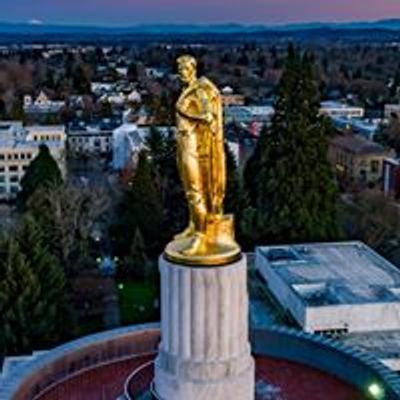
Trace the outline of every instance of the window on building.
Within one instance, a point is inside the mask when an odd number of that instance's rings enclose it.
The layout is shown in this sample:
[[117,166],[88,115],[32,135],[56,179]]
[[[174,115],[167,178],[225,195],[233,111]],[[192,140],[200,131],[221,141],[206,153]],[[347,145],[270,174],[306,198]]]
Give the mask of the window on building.
[[371,173],[376,174],[379,172],[379,161],[377,160],[372,160],[371,163],[371,167],[370,165],[371,171]]
[[0,173],[4,173],[5,171],[5,167],[4,166],[0,166]]
[[21,153],[20,156],[20,157],[23,161],[25,158],[25,153]]
[[30,153],[28,153],[27,156],[28,159],[31,159],[32,158],[32,154]]
[[0,154],[0,160],[5,160],[5,155],[4,154]]
[[4,175],[0,175],[0,183],[4,183],[5,181],[5,176]]
[[12,172],[17,172],[18,170],[18,166],[14,165],[10,166],[9,167],[9,171]]
[[17,185],[12,185],[10,188],[10,192],[13,194],[15,194],[19,192],[19,186]]
[[10,182],[13,183],[18,183],[19,181],[19,176],[17,175],[11,175],[10,178]]
[[15,153],[13,156],[14,160],[18,160],[19,158],[19,154]]

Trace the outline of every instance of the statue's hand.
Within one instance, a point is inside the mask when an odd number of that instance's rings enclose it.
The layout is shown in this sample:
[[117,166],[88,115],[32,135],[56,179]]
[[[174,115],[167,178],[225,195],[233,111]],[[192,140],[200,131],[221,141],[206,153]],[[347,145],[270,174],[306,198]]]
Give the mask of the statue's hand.
[[208,124],[211,124],[213,121],[214,120],[214,116],[211,112],[207,112],[204,117],[204,121]]

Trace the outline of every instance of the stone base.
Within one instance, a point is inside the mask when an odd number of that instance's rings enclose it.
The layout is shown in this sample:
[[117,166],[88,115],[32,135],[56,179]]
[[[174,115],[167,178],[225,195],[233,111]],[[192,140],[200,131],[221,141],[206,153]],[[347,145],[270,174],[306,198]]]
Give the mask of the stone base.
[[[241,400],[254,400],[255,394],[255,368],[253,359],[251,357],[248,361],[248,365],[241,374],[232,376],[228,373],[226,378],[221,378],[217,380],[210,379],[202,380],[190,380],[167,373],[156,363],[156,377],[154,383],[157,396],[160,400]],[[203,365],[202,368],[207,376],[207,368],[214,368],[211,366]]]
[[176,265],[160,257],[161,287],[161,332],[162,338],[155,366],[154,389],[160,400],[255,400],[255,380],[254,361],[251,355],[248,332],[247,260],[243,257],[238,261],[223,267],[212,267],[200,268]]

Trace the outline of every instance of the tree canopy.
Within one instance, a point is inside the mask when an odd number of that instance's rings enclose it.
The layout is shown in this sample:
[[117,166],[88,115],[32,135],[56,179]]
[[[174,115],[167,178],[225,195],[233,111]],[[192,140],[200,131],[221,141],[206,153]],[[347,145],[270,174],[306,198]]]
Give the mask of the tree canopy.
[[25,207],[28,200],[38,189],[52,187],[60,185],[63,181],[61,172],[56,161],[52,156],[47,146],[43,144],[39,148],[39,153],[30,164],[25,174],[21,180],[21,191],[19,192],[17,200],[21,208]]
[[313,67],[311,59],[307,54],[301,56],[291,45],[289,49],[285,68],[278,88],[274,114],[271,126],[265,129],[259,141],[253,157],[249,162],[245,175],[247,179],[246,185],[250,206],[244,216],[244,229],[253,240],[271,243],[285,243],[336,239],[339,233],[337,214],[337,190],[333,172],[327,158],[329,126],[319,112],[320,99],[316,83],[313,77]]

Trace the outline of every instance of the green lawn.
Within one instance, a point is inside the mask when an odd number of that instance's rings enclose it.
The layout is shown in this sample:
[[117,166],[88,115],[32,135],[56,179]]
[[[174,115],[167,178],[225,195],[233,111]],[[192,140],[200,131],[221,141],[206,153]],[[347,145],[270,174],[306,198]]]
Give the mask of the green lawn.
[[121,323],[125,325],[149,322],[154,322],[159,321],[159,309],[154,307],[156,299],[158,298],[158,284],[139,281],[121,281],[117,283],[118,287],[120,309]]

